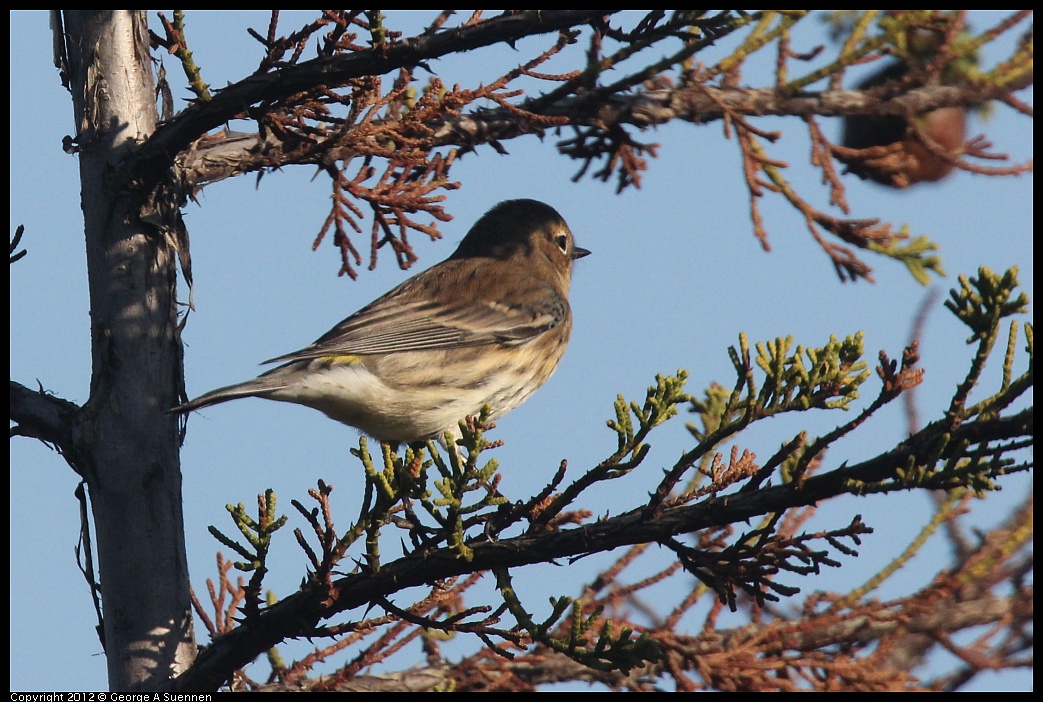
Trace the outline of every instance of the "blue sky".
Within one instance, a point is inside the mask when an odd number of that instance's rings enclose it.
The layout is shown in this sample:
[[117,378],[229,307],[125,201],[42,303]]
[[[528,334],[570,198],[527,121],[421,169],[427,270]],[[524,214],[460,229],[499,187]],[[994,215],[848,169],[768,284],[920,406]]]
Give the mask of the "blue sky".
[[[604,427],[617,393],[640,400],[657,373],[690,370],[689,392],[733,380],[726,350],[745,331],[753,341],[793,334],[798,344],[823,345],[829,338],[864,331],[869,363],[881,348],[898,358],[918,308],[929,292],[897,264],[872,258],[877,284],[841,284],[797,214],[776,197],[761,203],[773,250],[765,253],[753,235],[738,149],[718,123],[669,125],[641,136],[662,145],[640,188],[616,196],[613,183],[570,182],[578,166],[555,153],[556,135],[507,142],[508,158],[484,148],[463,158],[452,174],[463,185],[444,204],[455,220],[442,226],[443,241],[413,239],[421,259],[412,273],[399,271],[389,255],[355,281],[336,275],[340,261],[329,239],[315,252],[310,246],[328,211],[329,183],[306,168],[223,182],[207,188],[184,212],[192,243],[196,308],[183,335],[189,396],[257,375],[259,361],[302,347],[359,307],[417,271],[447,257],[474,220],[499,200],[531,196],[558,208],[591,256],[577,262],[571,296],[575,318],[572,343],[555,377],[530,400],[498,423],[504,494],[521,500],[538,490],[565,458],[574,477],[615,450],[615,435]],[[11,230],[24,223],[28,256],[11,269],[11,378],[79,403],[87,399],[90,377],[89,323],[77,162],[61,150],[62,137],[74,131],[70,103],[51,62],[51,39],[44,10],[11,12]],[[34,440],[11,441],[11,690],[104,690],[105,670],[89,595],[73,554],[79,528],[74,475],[58,455]],[[354,514],[363,479],[348,450],[357,444],[357,433],[303,407],[246,399],[193,415],[182,455],[187,539],[193,585],[202,593],[219,547],[205,526],[231,527],[223,505],[244,502],[271,486],[288,512],[290,498],[303,499],[319,477],[334,485],[343,524]],[[999,271],[1018,264],[1023,286],[1032,294],[1032,177],[990,178],[960,173],[942,183],[896,192],[851,178],[846,181],[853,217],[880,217],[938,241],[948,277],[931,283],[942,293],[983,264]],[[805,591],[853,586],[887,562],[931,516],[926,494],[838,500],[821,508],[815,524],[837,529],[858,511],[877,532],[865,539],[858,561],[821,577],[783,580]],[[211,86],[222,86],[252,72],[262,53],[245,28],[265,29],[268,11],[188,12],[189,43]],[[937,298],[921,347],[926,379],[916,396],[923,419],[942,412],[972,358],[965,332]],[[585,505],[605,513],[632,507],[690,442],[681,417],[652,435],[652,454],[636,475],[593,492]],[[827,195],[808,159],[808,145],[798,122],[767,118],[756,125],[788,132],[770,154],[789,163],[788,178],[814,203],[825,208]],[[906,420],[897,402],[829,456],[834,465],[871,456],[903,438]],[[484,78],[547,39],[519,44],[520,53],[502,46],[431,65],[446,83],[472,84],[476,73]],[[972,122],[971,134],[986,132],[995,149],[1022,159],[1032,156],[1032,121],[1001,106],[987,123]],[[545,566],[517,576],[524,595],[541,604],[551,594],[575,594],[590,571]],[[975,504],[971,522],[987,526],[1031,489],[1029,476],[1014,476],[1001,492]],[[305,559],[287,531],[269,585],[281,596],[293,591],[303,572]],[[949,553],[940,541],[886,585],[880,597],[894,596],[934,571]],[[778,419],[739,441],[764,457],[799,428],[792,419]],[[1028,673],[983,677],[976,689],[1030,689]],[[187,98],[176,62],[164,59],[178,99]],[[747,66],[744,81],[764,85],[764,63]],[[820,416],[811,429],[823,433],[848,417]],[[1000,13],[976,12],[974,27],[992,25]],[[284,30],[311,16],[307,11],[284,14]],[[822,119],[827,134],[836,137],[840,124]],[[799,51],[826,40],[809,35]],[[308,650],[287,646],[287,659]]]

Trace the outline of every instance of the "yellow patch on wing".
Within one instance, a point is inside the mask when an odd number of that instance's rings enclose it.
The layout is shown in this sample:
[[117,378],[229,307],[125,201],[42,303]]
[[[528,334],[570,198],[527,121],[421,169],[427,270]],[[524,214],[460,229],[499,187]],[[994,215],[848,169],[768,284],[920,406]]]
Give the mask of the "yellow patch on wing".
[[361,363],[362,357],[356,354],[348,354],[346,355],[335,355],[319,357],[316,360],[322,364],[330,366],[343,365],[355,365]]

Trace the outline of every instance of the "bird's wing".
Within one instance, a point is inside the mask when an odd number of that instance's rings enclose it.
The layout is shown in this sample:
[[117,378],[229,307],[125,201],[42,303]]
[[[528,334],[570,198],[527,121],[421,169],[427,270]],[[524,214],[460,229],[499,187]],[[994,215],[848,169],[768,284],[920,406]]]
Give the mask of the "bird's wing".
[[567,302],[548,285],[541,293],[525,304],[515,304],[486,300],[470,300],[454,303],[426,300],[405,301],[394,296],[385,296],[344,320],[307,348],[269,360],[264,363],[295,361],[329,356],[360,355],[435,349],[496,343],[520,343],[560,324],[567,314]]

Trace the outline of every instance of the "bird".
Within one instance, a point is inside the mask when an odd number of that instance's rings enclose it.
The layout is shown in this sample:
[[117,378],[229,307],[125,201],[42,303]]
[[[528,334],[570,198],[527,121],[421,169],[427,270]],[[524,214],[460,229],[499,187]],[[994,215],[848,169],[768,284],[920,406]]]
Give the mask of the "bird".
[[[892,188],[901,189],[923,182],[937,182],[947,177],[955,168],[953,161],[961,155],[967,135],[968,108],[962,107],[944,107],[911,117],[870,115],[850,115],[844,118],[841,145],[848,149],[863,150],[878,147],[876,151],[863,154],[845,155],[843,159],[849,170],[859,176]],[[861,91],[891,82],[898,82],[910,71],[905,63],[896,62],[873,74],[856,86]],[[944,158],[930,151],[916,134],[917,129],[951,158]]]
[[551,377],[564,354],[572,330],[572,314],[568,299],[573,263],[591,252],[576,245],[567,223],[553,207],[533,199],[511,199],[496,204],[475,222],[450,257],[410,278],[337,324],[308,347],[263,362],[281,364],[252,380],[215,389],[169,410],[179,415],[238,398],[255,397],[307,406],[378,440],[395,444],[444,438],[446,431],[459,438],[459,422],[489,406],[489,420],[495,420],[522,403]]
[[[924,182],[937,182],[947,177],[955,168],[955,160],[963,154],[967,137],[969,110],[961,106],[940,108],[912,116],[890,115],[847,115],[843,121],[841,146],[859,153],[844,153],[837,156],[855,175],[891,188],[902,189]],[[936,61],[940,47],[952,41],[952,37],[938,30],[915,27],[906,32],[905,43],[908,54],[887,64],[857,84],[857,90],[868,91],[890,85],[898,86],[923,77],[924,67]],[[974,74],[978,58],[965,55],[949,62],[939,76],[941,85],[957,84]]]

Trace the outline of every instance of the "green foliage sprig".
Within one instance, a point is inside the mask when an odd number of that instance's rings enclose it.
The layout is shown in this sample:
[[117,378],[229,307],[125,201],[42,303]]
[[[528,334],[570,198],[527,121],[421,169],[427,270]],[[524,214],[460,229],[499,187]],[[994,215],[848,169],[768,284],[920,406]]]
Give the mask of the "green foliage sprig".
[[245,607],[247,614],[256,614],[260,606],[262,582],[268,571],[266,563],[274,534],[287,523],[288,516],[276,517],[276,496],[273,490],[267,489],[263,496],[258,496],[258,516],[256,520],[250,517],[242,503],[226,506],[227,511],[246,541],[245,546],[227,536],[213,526],[208,526],[208,531],[220,542],[237,553],[246,560],[233,563],[237,570],[253,573],[246,589]]

